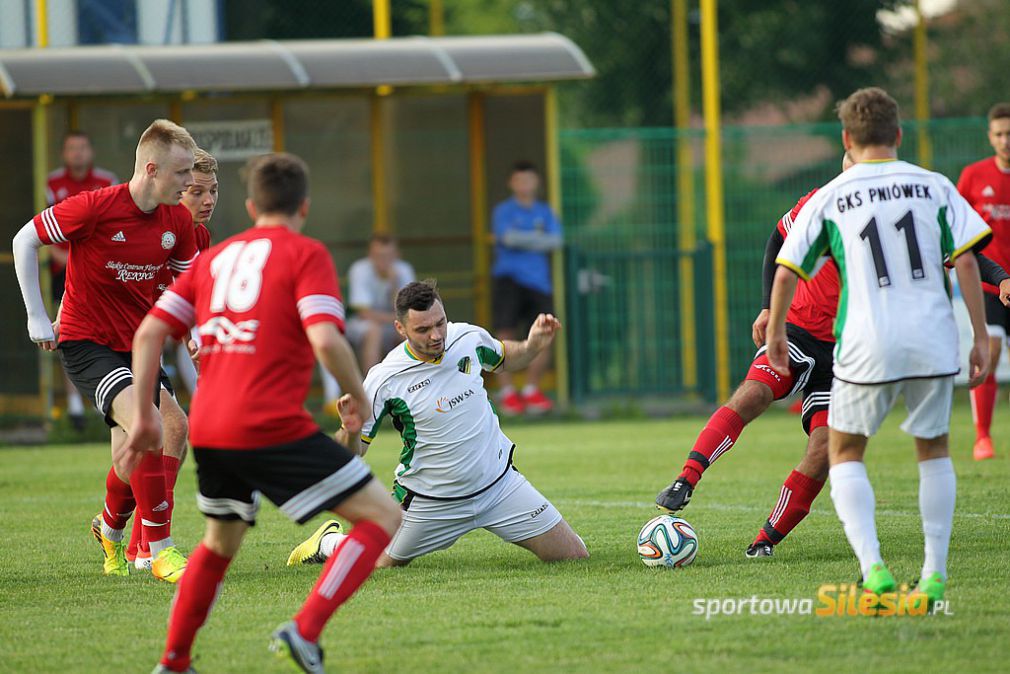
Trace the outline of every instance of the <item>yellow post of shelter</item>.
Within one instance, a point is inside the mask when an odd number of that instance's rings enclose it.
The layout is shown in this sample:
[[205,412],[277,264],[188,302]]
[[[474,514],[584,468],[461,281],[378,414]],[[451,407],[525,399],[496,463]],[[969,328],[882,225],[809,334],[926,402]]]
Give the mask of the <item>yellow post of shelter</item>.
[[694,260],[690,255],[696,246],[693,159],[691,140],[687,134],[690,124],[690,81],[687,0],[672,0],[671,27],[674,88],[674,120],[677,131],[677,184],[679,271],[679,293],[681,321],[681,353],[683,386],[688,389],[694,389],[697,385],[697,363],[695,303],[695,271]]
[[721,126],[717,10],[717,0],[701,0],[701,31],[703,102],[705,125],[705,132],[707,232],[713,248],[713,277],[715,328],[716,391],[718,400],[725,400],[729,397],[730,381],[728,299],[723,184],[723,176],[721,160]]

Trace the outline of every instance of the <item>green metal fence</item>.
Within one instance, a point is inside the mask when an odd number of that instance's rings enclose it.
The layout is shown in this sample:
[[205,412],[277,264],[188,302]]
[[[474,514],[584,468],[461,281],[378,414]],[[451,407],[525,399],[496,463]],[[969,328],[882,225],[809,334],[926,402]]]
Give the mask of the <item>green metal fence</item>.
[[[566,236],[566,293],[572,397],[575,402],[597,397],[698,395],[713,401],[715,394],[711,249],[705,233],[705,209],[701,131],[646,128],[565,130],[560,138],[563,214]],[[755,351],[750,326],[760,307],[761,289],[760,270],[766,241],[779,217],[808,191],[831,180],[840,169],[842,151],[837,123],[772,127],[726,127],[723,140],[731,369],[732,382],[741,380]],[[932,149],[932,167],[955,181],[964,166],[992,153],[985,136],[985,119],[934,120],[923,127]],[[678,179],[681,169],[692,172],[694,219],[681,224],[678,214]],[[905,126],[901,157],[917,163],[919,157],[920,127],[912,122]],[[694,314],[684,316],[680,289],[683,283],[693,284]],[[678,144],[687,142],[692,146],[693,165],[681,167],[676,162]],[[689,248],[680,247],[683,226],[696,233],[698,244]],[[684,320],[694,320],[694,343],[684,343],[682,329]],[[681,260],[692,261],[692,277],[683,278]],[[684,376],[692,364],[697,371],[696,384]]]

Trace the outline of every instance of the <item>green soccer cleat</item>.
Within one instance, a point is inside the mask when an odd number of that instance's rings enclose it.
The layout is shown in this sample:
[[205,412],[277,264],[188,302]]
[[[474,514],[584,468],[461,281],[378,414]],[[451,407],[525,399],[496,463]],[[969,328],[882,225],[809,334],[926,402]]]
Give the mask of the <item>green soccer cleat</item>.
[[929,576],[919,580],[914,589],[912,594],[924,594],[928,599],[928,606],[931,611],[935,603],[944,599],[946,584],[946,580],[942,577],[940,573],[934,573]]
[[883,563],[877,563],[872,566],[862,584],[863,591],[878,595],[895,591],[897,584],[892,574]]
[[161,550],[151,563],[151,571],[155,578],[171,583],[175,583],[179,581],[184,574],[187,563],[186,558],[176,547],[172,546]]
[[326,561],[326,557],[321,552],[321,543],[324,536],[331,533],[336,534],[342,533],[342,525],[336,520],[328,520],[321,525],[311,536],[293,549],[287,561],[287,566],[292,566],[312,564],[320,564]]
[[92,534],[102,547],[104,559],[103,564],[103,571],[105,575],[116,576],[129,576],[129,566],[125,554],[126,545],[122,540],[114,541],[106,538],[102,532],[102,514],[93,517],[91,528]]

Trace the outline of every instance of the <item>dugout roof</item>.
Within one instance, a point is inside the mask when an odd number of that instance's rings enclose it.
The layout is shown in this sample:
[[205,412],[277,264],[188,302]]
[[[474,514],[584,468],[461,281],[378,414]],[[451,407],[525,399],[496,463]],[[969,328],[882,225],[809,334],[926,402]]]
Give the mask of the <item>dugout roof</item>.
[[203,45],[165,46],[113,45],[42,49],[0,50],[0,87],[7,98],[36,96],[45,94],[66,96],[224,91],[274,91],[373,87],[382,85],[417,86],[513,82],[541,82],[589,78],[596,73],[585,55],[571,40],[554,32],[529,35],[463,37],[408,37],[379,40],[368,39],[234,42]]

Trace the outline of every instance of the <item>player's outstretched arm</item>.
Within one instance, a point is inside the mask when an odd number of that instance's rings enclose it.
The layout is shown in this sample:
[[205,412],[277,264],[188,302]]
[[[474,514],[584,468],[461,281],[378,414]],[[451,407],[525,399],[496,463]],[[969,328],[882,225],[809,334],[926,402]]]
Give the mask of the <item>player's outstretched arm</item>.
[[539,314],[530,329],[527,339],[521,342],[515,341],[503,341],[505,352],[505,357],[502,367],[504,371],[513,372],[526,369],[536,356],[551,345],[557,332],[561,329],[560,321],[554,316],[550,314]]
[[983,382],[987,376],[990,367],[989,354],[989,338],[987,332],[978,262],[974,254],[969,251],[957,257],[954,262],[960,289],[968,311],[973,333],[973,344],[969,358],[969,386],[973,388]]
[[118,474],[125,477],[130,475],[147,451],[158,451],[162,444],[161,420],[151,397],[141,392],[156,390],[161,355],[165,341],[171,330],[169,324],[155,316],[147,315],[135,334],[133,342],[132,364],[134,377],[133,416],[126,443],[113,454],[113,463]]
[[785,323],[786,315],[795,293],[799,279],[795,272],[781,265],[776,272],[771,295],[771,303],[766,334],[767,356],[771,365],[781,374],[789,375],[788,345],[786,340]]
[[[326,321],[313,324],[306,328],[306,335],[318,360],[336,379],[342,391],[350,397],[350,401],[344,403],[344,408],[351,414],[358,413],[363,415],[369,407],[362,384],[362,377],[352,348],[333,322]],[[354,423],[350,418],[338,434],[338,441],[360,455],[363,449],[360,443],[360,435],[361,423],[357,423],[357,431],[352,433]],[[350,406],[351,401],[356,405]]]
[[12,244],[15,263],[15,270],[27,313],[27,323],[30,339],[43,349],[50,351],[56,348],[55,333],[46,310],[39,282],[39,273],[38,250],[43,244],[38,235],[33,221],[29,221],[14,238]]

